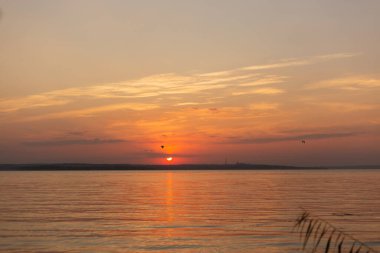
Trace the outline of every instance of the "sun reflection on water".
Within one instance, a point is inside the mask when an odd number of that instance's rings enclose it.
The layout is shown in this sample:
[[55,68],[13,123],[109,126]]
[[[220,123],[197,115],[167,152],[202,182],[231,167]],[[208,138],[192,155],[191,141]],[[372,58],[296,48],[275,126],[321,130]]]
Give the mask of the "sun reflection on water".
[[171,224],[169,223],[172,223],[174,219],[173,202],[173,175],[170,171],[170,173],[167,173],[166,180],[166,220],[168,223],[168,227],[166,230],[166,237],[172,237],[174,232],[172,228],[170,228]]
[[170,173],[167,173],[166,186],[166,205],[167,217],[167,221],[173,221],[173,175],[170,171]]

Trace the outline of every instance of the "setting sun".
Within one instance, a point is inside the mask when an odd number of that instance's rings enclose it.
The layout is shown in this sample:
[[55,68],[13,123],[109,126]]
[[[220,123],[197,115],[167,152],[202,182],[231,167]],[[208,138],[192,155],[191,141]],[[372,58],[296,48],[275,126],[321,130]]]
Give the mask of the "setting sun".
[[330,252],[380,253],[380,196],[372,193],[380,192],[380,28],[380,0],[293,0],[289,1],[267,0],[163,0],[159,1],[125,0],[55,0],[0,0],[0,252],[153,252],[280,252],[287,253]]

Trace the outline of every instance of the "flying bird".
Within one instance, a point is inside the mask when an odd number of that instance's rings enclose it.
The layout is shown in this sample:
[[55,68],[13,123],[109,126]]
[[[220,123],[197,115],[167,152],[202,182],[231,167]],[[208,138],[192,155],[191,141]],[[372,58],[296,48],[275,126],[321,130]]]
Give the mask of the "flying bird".
[[304,144],[307,142],[304,140],[301,141],[303,145]]
[[165,146],[163,145],[161,145],[161,147],[163,150]]

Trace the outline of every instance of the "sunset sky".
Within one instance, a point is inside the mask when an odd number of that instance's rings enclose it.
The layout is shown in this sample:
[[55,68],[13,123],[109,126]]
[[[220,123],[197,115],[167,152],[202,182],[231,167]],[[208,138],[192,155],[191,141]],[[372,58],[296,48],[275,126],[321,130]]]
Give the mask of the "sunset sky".
[[0,0],[0,163],[48,163],[63,162],[168,164],[166,157],[173,156],[171,163],[230,163],[236,162],[299,165],[341,165],[380,164],[380,0],[290,0],[286,1],[272,0],[129,0],[72,0]]

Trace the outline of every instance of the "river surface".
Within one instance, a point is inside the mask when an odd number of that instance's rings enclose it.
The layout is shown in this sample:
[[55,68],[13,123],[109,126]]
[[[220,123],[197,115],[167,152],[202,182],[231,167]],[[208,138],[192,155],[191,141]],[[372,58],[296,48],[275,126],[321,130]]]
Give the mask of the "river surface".
[[302,252],[299,235],[291,231],[295,220],[302,212],[300,207],[307,208],[313,215],[324,219],[343,231],[361,240],[376,250],[380,250],[380,170],[303,170],[299,171],[59,171],[27,172],[0,172],[0,252],[204,252],[238,252],[295,253]]

